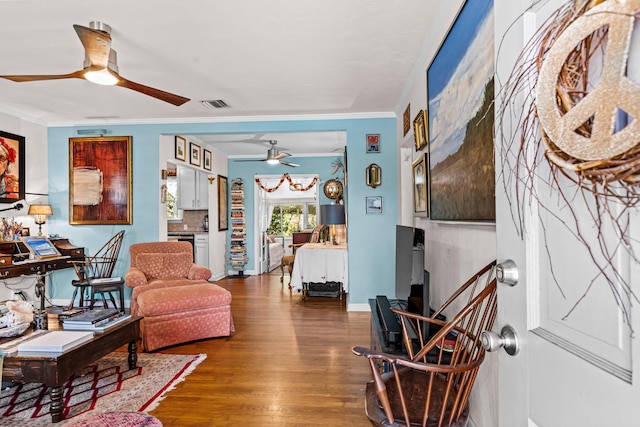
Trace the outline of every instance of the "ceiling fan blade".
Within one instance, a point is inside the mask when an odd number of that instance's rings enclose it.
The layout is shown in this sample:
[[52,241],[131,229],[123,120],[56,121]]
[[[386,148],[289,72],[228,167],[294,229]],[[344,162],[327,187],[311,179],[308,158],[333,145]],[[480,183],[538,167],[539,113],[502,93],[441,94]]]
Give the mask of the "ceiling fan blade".
[[172,104],[176,106],[179,106],[189,101],[189,98],[184,97],[154,88],[130,81],[118,75],[117,76],[119,80],[117,85],[123,87],[136,91],[155,98]]
[[293,163],[282,161],[280,161],[280,164],[292,167],[297,167],[301,165]]
[[80,25],[74,24],[73,26],[81,42],[85,49],[86,55],[90,62],[90,65],[95,69],[100,69],[107,68],[111,46],[111,36],[106,32],[85,27]]
[[266,159],[241,159],[237,160],[234,160],[234,162],[260,162],[268,160]]
[[61,79],[76,78],[83,78],[84,70],[79,70],[72,73],[67,74],[55,75],[1,75],[0,78],[7,79],[16,82],[21,82],[40,81]]
[[291,156],[291,154],[283,152],[279,152],[276,156],[273,157],[274,159],[279,160],[286,158]]

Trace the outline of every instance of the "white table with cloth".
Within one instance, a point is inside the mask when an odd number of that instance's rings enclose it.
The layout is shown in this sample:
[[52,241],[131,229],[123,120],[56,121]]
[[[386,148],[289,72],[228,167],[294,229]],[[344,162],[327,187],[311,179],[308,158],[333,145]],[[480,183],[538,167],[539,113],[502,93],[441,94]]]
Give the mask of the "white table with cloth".
[[348,249],[347,244],[333,245],[327,245],[324,243],[307,243],[297,249],[293,269],[291,276],[291,288],[299,291],[301,290],[306,291],[309,283],[338,282],[342,284],[342,291],[340,294],[348,292]]

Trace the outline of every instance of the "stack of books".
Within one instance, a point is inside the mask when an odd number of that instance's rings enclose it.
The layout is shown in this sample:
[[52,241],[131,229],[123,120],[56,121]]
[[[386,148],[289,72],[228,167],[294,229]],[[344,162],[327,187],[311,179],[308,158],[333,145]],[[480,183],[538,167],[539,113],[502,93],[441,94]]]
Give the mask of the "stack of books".
[[102,331],[120,322],[125,320],[131,316],[122,312],[117,309],[94,309],[72,317],[63,320],[63,329],[68,330]]

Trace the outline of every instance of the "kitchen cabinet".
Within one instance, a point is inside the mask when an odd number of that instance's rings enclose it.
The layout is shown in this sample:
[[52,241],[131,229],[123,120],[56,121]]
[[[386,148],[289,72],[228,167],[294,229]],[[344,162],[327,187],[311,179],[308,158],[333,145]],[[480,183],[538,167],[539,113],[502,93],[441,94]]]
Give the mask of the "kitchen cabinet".
[[185,210],[204,210],[208,209],[208,179],[206,174],[187,167],[177,167],[178,187],[178,208]]
[[209,267],[209,238],[208,234],[202,233],[196,233],[194,236],[194,245],[195,253],[194,255],[195,259],[195,263],[202,266]]

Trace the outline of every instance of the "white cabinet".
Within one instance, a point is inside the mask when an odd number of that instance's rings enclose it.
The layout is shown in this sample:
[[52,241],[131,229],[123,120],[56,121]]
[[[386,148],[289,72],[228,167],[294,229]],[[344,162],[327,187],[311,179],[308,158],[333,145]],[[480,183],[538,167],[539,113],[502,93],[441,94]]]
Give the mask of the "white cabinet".
[[208,209],[208,179],[206,174],[187,167],[177,167],[178,185],[178,192],[177,196],[179,209],[188,210],[204,210]]
[[202,266],[209,267],[209,238],[208,234],[198,233],[194,234],[195,263]]

